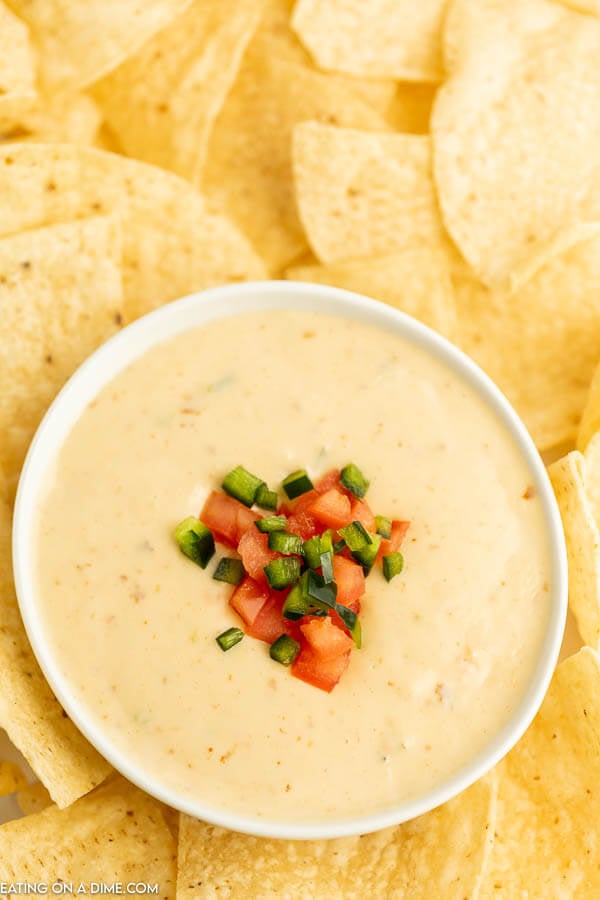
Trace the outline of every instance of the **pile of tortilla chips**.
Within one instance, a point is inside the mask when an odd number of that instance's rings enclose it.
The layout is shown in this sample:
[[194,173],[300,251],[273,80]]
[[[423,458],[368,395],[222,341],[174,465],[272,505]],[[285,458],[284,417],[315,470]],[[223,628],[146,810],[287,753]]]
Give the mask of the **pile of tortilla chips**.
[[[169,0],[0,0],[0,723],[40,780],[30,785],[14,762],[0,762],[0,796],[15,794],[24,816],[0,826],[0,882],[158,883],[160,897],[305,898],[589,898],[600,896],[600,370],[600,258],[600,2],[593,0]],[[19,616],[10,567],[11,508],[21,466],[34,430],[58,389],[90,352],[120,327],[159,305],[212,284],[274,277],[331,284],[365,293],[412,314],[455,341],[487,371],[512,401],[547,459],[565,528],[569,561],[569,602],[584,648],[560,663],[542,709],[522,740],[493,772],[449,803],[410,823],[375,834],[326,842],[275,841],[233,834],[170,810],[118,776],[79,733],[54,697],[31,651]]]

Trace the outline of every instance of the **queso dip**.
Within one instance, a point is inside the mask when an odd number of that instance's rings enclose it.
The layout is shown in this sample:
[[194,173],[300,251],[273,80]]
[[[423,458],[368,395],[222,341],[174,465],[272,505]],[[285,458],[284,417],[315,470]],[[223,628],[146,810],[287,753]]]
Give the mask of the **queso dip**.
[[[477,394],[444,364],[400,337],[362,323],[314,313],[277,310],[236,315],[186,332],[148,351],[104,388],[73,427],[52,469],[41,504],[35,551],[40,612],[55,656],[81,704],[115,746],[139,768],[181,794],[218,809],[285,822],[322,821],[378,812],[428,791],[472,760],[505,726],[531,681],[549,616],[549,550],[541,505],[531,486],[531,475],[507,430]],[[290,471],[305,468],[316,476],[351,460],[370,478],[369,502],[374,511],[412,522],[404,544],[405,570],[388,584],[378,571],[369,576],[361,610],[363,649],[353,651],[347,672],[330,695],[298,680],[269,657],[268,645],[248,637],[224,654],[214,637],[240,622],[227,603],[232,588],[211,578],[220,552],[204,571],[183,557],[173,539],[173,527],[186,516],[198,515],[206,497],[240,463],[276,488]]]

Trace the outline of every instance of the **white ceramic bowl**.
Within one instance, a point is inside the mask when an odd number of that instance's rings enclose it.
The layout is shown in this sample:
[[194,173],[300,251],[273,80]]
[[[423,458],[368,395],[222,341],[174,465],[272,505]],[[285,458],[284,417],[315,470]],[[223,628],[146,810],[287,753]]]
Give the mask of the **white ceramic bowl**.
[[[421,815],[466,789],[499,761],[520,738],[540,706],[556,663],[565,623],[567,603],[567,569],[563,532],[554,496],[544,466],[527,431],[501,392],[468,357],[433,331],[393,308],[347,291],[307,283],[267,282],[229,285],[192,295],[156,310],[123,330],[94,353],[71,378],[49,409],[34,438],[23,469],[16,502],[13,537],[14,573],[20,608],[31,644],[49,683],[73,721],[105,758],[131,781],[168,804],[197,817],[234,830],[283,838],[329,838],[372,831]],[[48,469],[69,432],[91,400],[121,370],[153,346],[187,329],[243,311],[300,308],[360,320],[383,328],[415,343],[442,361],[477,392],[500,418],[526,461],[542,503],[551,551],[551,608],[542,649],[530,684],[509,722],[469,764],[425,794],[388,810],[341,821],[283,824],[253,819],[203,805],[202,800],[179,795],[133,763],[111,743],[100,727],[77,702],[49,646],[38,613],[31,542],[40,494]]]

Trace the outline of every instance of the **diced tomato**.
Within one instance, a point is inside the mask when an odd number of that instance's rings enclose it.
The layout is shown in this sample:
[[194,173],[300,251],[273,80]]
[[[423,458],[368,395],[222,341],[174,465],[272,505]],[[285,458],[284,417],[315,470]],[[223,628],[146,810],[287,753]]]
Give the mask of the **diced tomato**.
[[308,508],[307,512],[313,516],[320,523],[326,527],[330,527],[334,529],[338,529],[348,524],[352,521],[351,510],[351,504],[349,498],[336,488],[332,488],[324,493],[319,495],[311,504]]
[[288,634],[296,640],[300,640],[300,631],[297,623],[283,617],[282,612],[284,597],[281,592],[271,591],[268,599],[253,622],[246,629],[246,633],[255,638],[271,644],[283,633]]
[[307,683],[326,691],[331,692],[348,666],[350,658],[350,652],[326,659],[318,656],[306,642],[291,666],[291,674]]
[[263,568],[273,560],[282,555],[268,548],[268,534],[261,533],[255,528],[247,530],[241,537],[237,548],[246,571],[252,578],[261,583],[267,581]]
[[382,539],[380,549],[377,556],[377,560],[381,560],[383,556],[398,551],[402,544],[404,538],[410,526],[410,521],[396,520],[392,520],[391,533],[390,539]]
[[231,596],[229,602],[231,606],[238,614],[246,625],[249,626],[256,620],[262,609],[270,598],[270,592],[267,586],[259,584],[250,577],[245,577],[240,584],[236,587]]
[[325,493],[333,487],[340,487],[340,469],[332,469],[324,474],[315,484],[315,489],[317,493]]
[[327,659],[342,655],[352,650],[354,642],[348,633],[342,630],[334,624],[331,618],[326,617],[311,617],[300,624],[300,629],[308,644],[317,656]]
[[246,507],[235,499],[220,491],[213,491],[207,499],[200,514],[201,521],[213,532],[216,539],[235,547],[244,533],[261,515]]
[[367,531],[374,532],[376,527],[375,517],[369,505],[366,501],[355,498],[351,504],[352,521],[359,521]]
[[305,513],[318,494],[315,490],[311,490],[302,494],[297,498],[293,500],[287,500],[284,505],[283,503],[280,511],[289,516]]
[[287,531],[300,536],[304,542],[316,534],[320,533],[320,528],[315,518],[306,512],[300,511],[295,511],[288,517]]
[[334,580],[338,588],[337,601],[345,606],[349,606],[359,600],[365,592],[366,588],[366,581],[362,565],[335,554],[333,563],[334,573]]

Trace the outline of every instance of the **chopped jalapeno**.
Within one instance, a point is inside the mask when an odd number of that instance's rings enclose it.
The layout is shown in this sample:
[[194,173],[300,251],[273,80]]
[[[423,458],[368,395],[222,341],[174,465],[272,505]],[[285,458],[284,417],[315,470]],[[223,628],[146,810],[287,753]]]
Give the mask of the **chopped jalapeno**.
[[338,554],[343,551],[346,546],[347,546],[345,540],[342,538],[333,544],[333,549],[335,554]]
[[341,470],[340,477],[340,482],[344,487],[358,498],[361,499],[365,496],[369,486],[369,481],[355,464],[350,463]]
[[331,550],[328,550],[320,554],[320,566],[322,571],[322,575],[325,585],[334,582],[333,559],[333,554]]
[[378,534],[384,538],[389,540],[391,536],[391,530],[392,524],[390,519],[384,516],[377,515],[375,516],[376,530],[377,534]]
[[254,504],[259,488],[265,484],[261,479],[249,472],[243,466],[237,466],[226,475],[222,483],[222,487],[225,492],[250,508]]
[[269,549],[287,555],[302,555],[303,543],[302,539],[297,535],[284,531],[273,531],[269,533],[268,542]]
[[282,615],[286,618],[292,620],[296,620],[301,618],[308,613],[310,603],[306,589],[306,572],[293,587],[286,597],[282,610]]
[[282,590],[296,582],[300,575],[301,564],[299,559],[293,556],[277,558],[264,567],[264,571],[270,586],[276,590]]
[[239,559],[231,557],[222,557],[219,561],[213,575],[213,579],[234,585],[238,585],[243,579],[246,573],[242,561]]
[[340,604],[336,604],[336,611],[348,629],[354,641],[357,648],[360,649],[362,645],[362,633],[359,619],[356,613],[352,610]]
[[367,574],[373,566],[378,554],[382,539],[380,535],[376,534],[369,534],[370,542],[369,544],[357,550],[353,550],[352,554],[355,559],[361,563]]
[[323,576],[316,572],[309,570],[307,578],[307,592],[311,601],[315,601],[324,605],[329,608],[334,609],[336,605],[337,590],[337,586],[335,582],[327,583],[324,581]]
[[197,518],[190,516],[184,520],[175,528],[174,535],[182,552],[200,566],[205,569],[215,552],[215,542],[211,531]]
[[244,636],[244,632],[239,628],[235,627],[231,627],[216,637],[216,641],[223,651],[227,651],[230,649],[242,640]]
[[288,498],[293,499],[313,489],[313,483],[305,470],[301,469],[294,472],[287,476],[281,484]]
[[288,666],[292,664],[300,651],[300,644],[285,633],[283,633],[271,644],[269,653],[271,658],[283,665]]
[[287,517],[284,515],[274,515],[272,516],[267,516],[255,521],[255,525],[258,530],[263,533],[268,533],[276,531],[281,531],[285,530],[287,523]]
[[343,538],[346,544],[353,553],[366,547],[372,542],[371,537],[360,521],[353,521],[352,523],[339,529],[339,531]]
[[399,552],[395,552],[390,554],[384,555],[382,561],[383,573],[387,581],[391,581],[394,577],[402,572],[404,564],[404,560],[403,555]]
[[321,535],[316,535],[304,542],[302,552],[309,568],[316,569],[321,566],[321,554],[329,552],[333,553],[332,531],[328,530]]
[[270,490],[265,483],[261,483],[257,490],[254,501],[256,505],[264,509],[271,510],[276,510],[278,503],[278,496],[277,492]]

